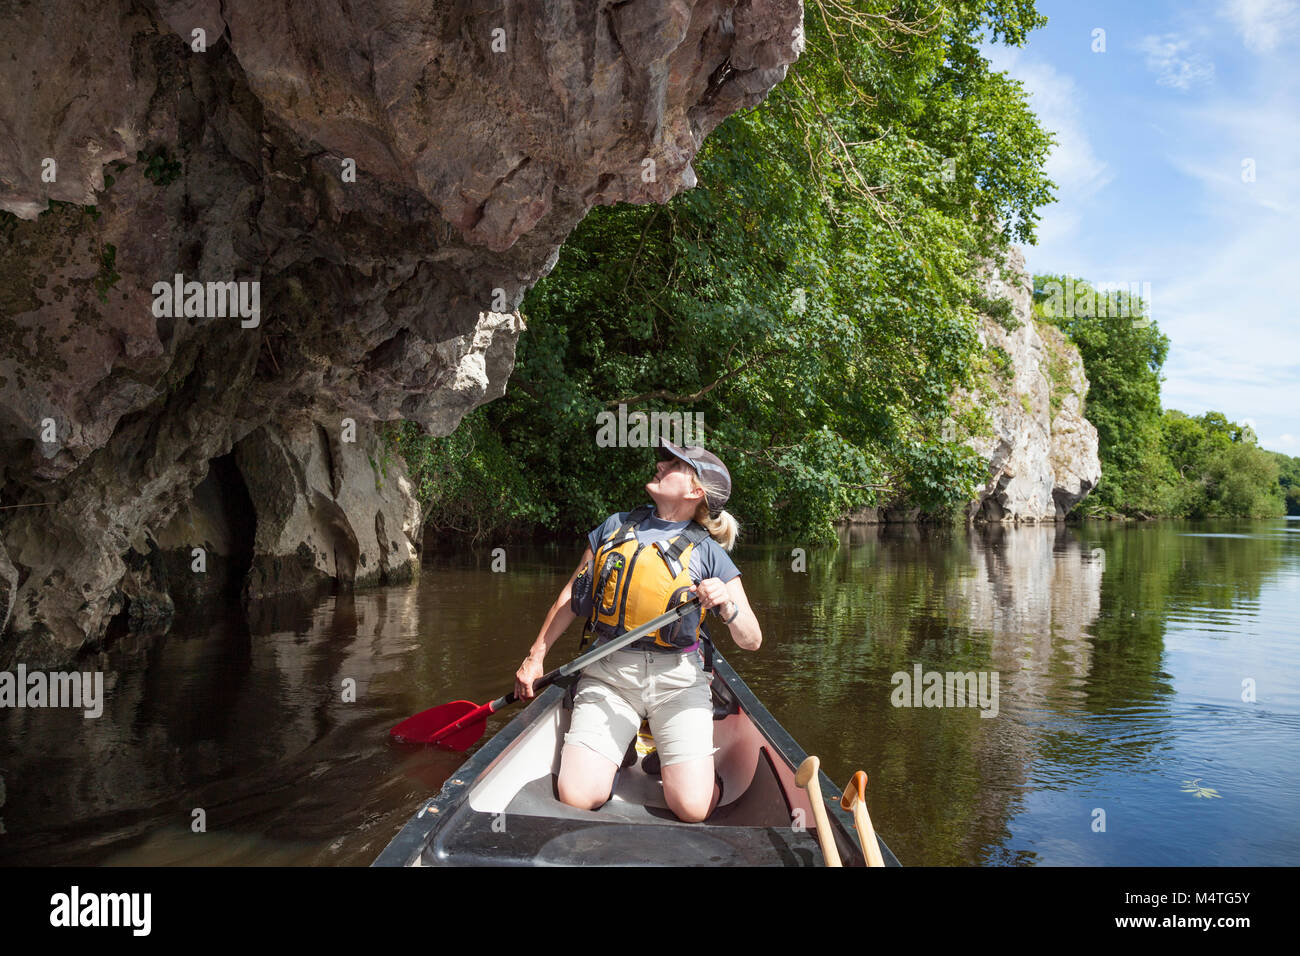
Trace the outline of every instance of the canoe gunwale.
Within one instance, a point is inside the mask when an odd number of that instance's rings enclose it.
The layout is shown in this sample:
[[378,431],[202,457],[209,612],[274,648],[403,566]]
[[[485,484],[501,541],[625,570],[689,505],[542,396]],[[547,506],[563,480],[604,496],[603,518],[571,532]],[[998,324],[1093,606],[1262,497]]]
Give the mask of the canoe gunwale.
[[[384,849],[371,865],[377,867],[427,865],[425,854],[441,829],[466,803],[474,787],[511,746],[539,720],[549,719],[553,706],[560,705],[568,687],[557,684],[547,688],[518,715],[492,737],[447,779],[439,793],[425,802]],[[758,699],[720,653],[714,652],[714,694],[722,698],[731,713],[739,710],[769,744],[773,757],[778,755],[792,773],[808,755]],[[824,771],[820,771],[820,780],[827,813],[838,849],[846,865],[865,865],[851,814],[839,808],[839,790]],[[883,840],[877,837],[886,865],[900,865]]]
[[537,721],[546,717],[552,708],[567,692],[567,687],[556,683],[537,695],[527,707],[491,738],[449,777],[438,794],[426,801],[415,815],[403,828],[371,865],[377,867],[416,865],[440,825],[439,821],[447,819],[467,799],[472,788],[504,752]]
[[[719,652],[715,652],[714,665],[715,671],[724,681],[727,690],[734,695],[741,709],[755,726],[767,739],[792,769],[797,769],[809,755],[761,702]],[[841,808],[839,798],[843,791],[829,777],[824,770],[819,769],[819,780],[827,814],[832,824],[838,850],[846,865],[866,865],[856,830],[853,815]],[[878,833],[877,840],[886,866],[902,866]]]

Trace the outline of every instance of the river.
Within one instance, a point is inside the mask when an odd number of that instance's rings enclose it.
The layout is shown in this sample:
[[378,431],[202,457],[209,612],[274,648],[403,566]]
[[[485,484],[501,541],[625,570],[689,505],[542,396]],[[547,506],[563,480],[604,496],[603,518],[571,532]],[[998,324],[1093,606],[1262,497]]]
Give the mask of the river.
[[[845,528],[839,549],[749,543],[733,552],[764,633],[764,647],[751,654],[721,639],[719,647],[774,715],[838,783],[860,768],[869,773],[868,806],[877,829],[904,865],[1297,865],[1300,851],[1300,520],[1280,518],[939,530],[902,525]],[[180,623],[165,638],[122,642],[80,667],[106,675],[102,717],[67,709],[0,709],[0,864],[368,864],[464,755],[389,746],[386,729],[409,714],[452,699],[483,701],[503,693],[582,548],[574,546],[483,547],[431,559],[412,585],[213,613],[211,621]],[[974,672],[997,680],[996,706],[928,706],[899,687],[918,673]],[[577,625],[551,651],[550,668],[574,655]],[[493,717],[487,730],[500,728],[517,710]]]

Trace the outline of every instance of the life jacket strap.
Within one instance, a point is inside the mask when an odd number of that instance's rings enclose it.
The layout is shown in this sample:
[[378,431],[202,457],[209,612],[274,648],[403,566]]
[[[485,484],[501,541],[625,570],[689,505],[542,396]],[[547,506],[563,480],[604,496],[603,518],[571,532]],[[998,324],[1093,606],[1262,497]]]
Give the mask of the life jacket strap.
[[667,545],[657,542],[657,546],[675,580],[681,573],[681,556],[688,546],[700,544],[703,540],[709,537],[708,530],[696,522],[692,521],[690,525]]
[[643,504],[630,512],[618,531],[611,537],[600,543],[602,546],[611,541],[620,542],[626,539],[640,523],[654,513],[653,505]]
[[714,646],[711,638],[707,630],[707,626],[701,621],[699,640],[699,645],[701,650],[703,661],[703,671],[706,673],[713,673],[714,650]]

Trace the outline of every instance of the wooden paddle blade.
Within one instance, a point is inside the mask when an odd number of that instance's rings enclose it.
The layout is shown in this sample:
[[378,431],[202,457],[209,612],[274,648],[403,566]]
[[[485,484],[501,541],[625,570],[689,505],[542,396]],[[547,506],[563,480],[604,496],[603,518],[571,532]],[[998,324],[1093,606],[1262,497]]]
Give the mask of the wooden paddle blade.
[[[390,730],[390,736],[395,742],[430,744],[437,733],[468,714],[479,709],[479,705],[469,701],[460,700],[429,709],[404,720]],[[486,725],[486,714],[482,720],[475,720],[442,739],[435,741],[440,745],[455,750],[465,750],[481,737]]]
[[841,807],[846,811],[851,811],[855,802],[865,802],[865,789],[868,778],[864,771],[857,771],[846,786],[841,797]]
[[797,770],[796,775],[796,784],[801,788],[807,788],[810,782],[815,779],[820,768],[820,764],[819,759],[815,756],[809,755],[801,764]]

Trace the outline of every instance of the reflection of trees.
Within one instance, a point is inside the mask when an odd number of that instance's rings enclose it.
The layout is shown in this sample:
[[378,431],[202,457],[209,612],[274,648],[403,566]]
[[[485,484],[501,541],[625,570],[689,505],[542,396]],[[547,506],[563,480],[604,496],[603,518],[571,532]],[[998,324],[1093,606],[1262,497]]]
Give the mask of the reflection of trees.
[[1084,704],[1089,711],[1100,713],[1166,698],[1172,690],[1160,668],[1166,625],[1194,611],[1198,621],[1257,600],[1264,582],[1279,569],[1285,556],[1283,535],[1268,533],[1269,524],[1231,519],[1197,521],[1170,521],[1140,528],[1108,527],[1093,536],[1107,549],[1108,569],[1102,592],[1101,611],[1093,627],[1094,660]]
[[[1004,839],[1012,802],[1024,787],[1033,739],[1014,714],[1022,707],[1070,701],[1092,664],[1086,628],[1097,613],[1104,558],[1083,547],[1072,529],[1054,524],[953,531],[905,525],[852,527],[840,551],[810,551],[807,575],[792,574],[784,550],[742,560],[748,591],[765,597],[759,612],[768,643],[760,655],[742,657],[737,665],[794,736],[819,755],[837,781],[864,765],[874,781],[872,812],[894,825],[885,834],[906,861],[967,864]],[[981,719],[978,709],[895,709],[889,702],[894,672],[911,670],[915,661],[929,671],[999,671],[1001,717]]]
[[[1186,619],[1205,629],[1251,605],[1287,557],[1285,536],[1263,522],[997,526],[971,531],[892,525],[851,528],[841,549],[807,549],[805,573],[791,571],[791,545],[745,545],[734,555],[766,640],[757,654],[736,650],[723,625],[710,621],[720,647],[781,723],[842,783],[858,768],[869,771],[869,810],[888,842],[905,863],[1032,862],[1033,853],[1000,850],[1027,784],[1065,786],[1110,766],[1140,765],[1167,729],[1163,714],[1173,690],[1162,668],[1166,627]],[[188,830],[190,808],[208,807],[210,840],[271,838],[299,841],[288,861],[340,859],[321,850],[341,833],[359,833],[343,852],[351,862],[366,862],[392,834],[382,827],[365,828],[375,807],[395,826],[461,762],[457,754],[423,768],[420,782],[405,780],[382,741],[394,719],[459,696],[483,701],[504,691],[578,557],[568,543],[557,550],[510,550],[506,574],[492,572],[490,548],[428,569],[419,586],[370,591],[291,606],[266,604],[246,623],[218,623],[135,649],[120,644],[105,661],[106,689],[105,716],[92,722],[71,711],[0,711],[0,771],[5,791],[0,861],[91,863],[174,820],[174,860],[194,862]],[[1000,715],[984,720],[977,709],[897,709],[890,705],[891,675],[915,663],[936,671],[996,670],[1000,676]],[[549,667],[575,656],[577,625],[551,650]],[[341,681],[357,682],[358,704],[341,703]],[[514,715],[492,717],[489,733]],[[1047,768],[1069,778],[1046,781]]]
[[[1048,758],[1074,781],[1095,771],[1101,761],[1142,762],[1164,730],[1127,736],[1113,747],[1074,719],[1093,714],[1124,721],[1157,712],[1173,690],[1161,668],[1166,621],[1194,615],[1198,622],[1257,600],[1262,582],[1279,568],[1285,553],[1283,535],[1260,534],[1259,523],[1194,523],[989,526],[964,532],[895,525],[850,527],[840,550],[809,551],[807,574],[790,573],[789,548],[752,549],[737,556],[767,641],[759,655],[731,654],[737,667],[795,738],[820,757],[833,779],[842,780],[861,767],[871,775],[871,809],[887,839],[905,863],[1032,862],[1033,852],[1008,855],[999,850],[1036,762]],[[911,670],[914,661],[934,671],[996,670],[1000,677],[1000,717],[982,720],[976,710],[893,708],[889,702],[892,673]],[[1188,537],[1189,532],[1225,533],[1231,526],[1253,532],[1254,538]]]
[[[27,709],[0,712],[0,767],[4,768],[7,791],[0,859],[8,863],[92,863],[167,830],[171,862],[200,862],[234,838],[254,841],[269,829],[276,839],[297,840],[321,827],[334,834],[346,829],[319,795],[331,750],[357,753],[361,743],[345,749],[338,737],[364,736],[376,753],[382,749],[367,700],[379,697],[400,667],[400,642],[416,629],[413,620],[418,587],[385,589],[318,601],[261,604],[245,620],[229,613],[135,649],[122,643],[79,668],[105,672],[104,716],[87,721],[77,709]],[[191,811],[198,806],[207,811],[208,833],[191,834]],[[356,681],[358,705],[342,701],[343,679]],[[333,753],[341,774],[359,774],[363,763],[348,764]]]

